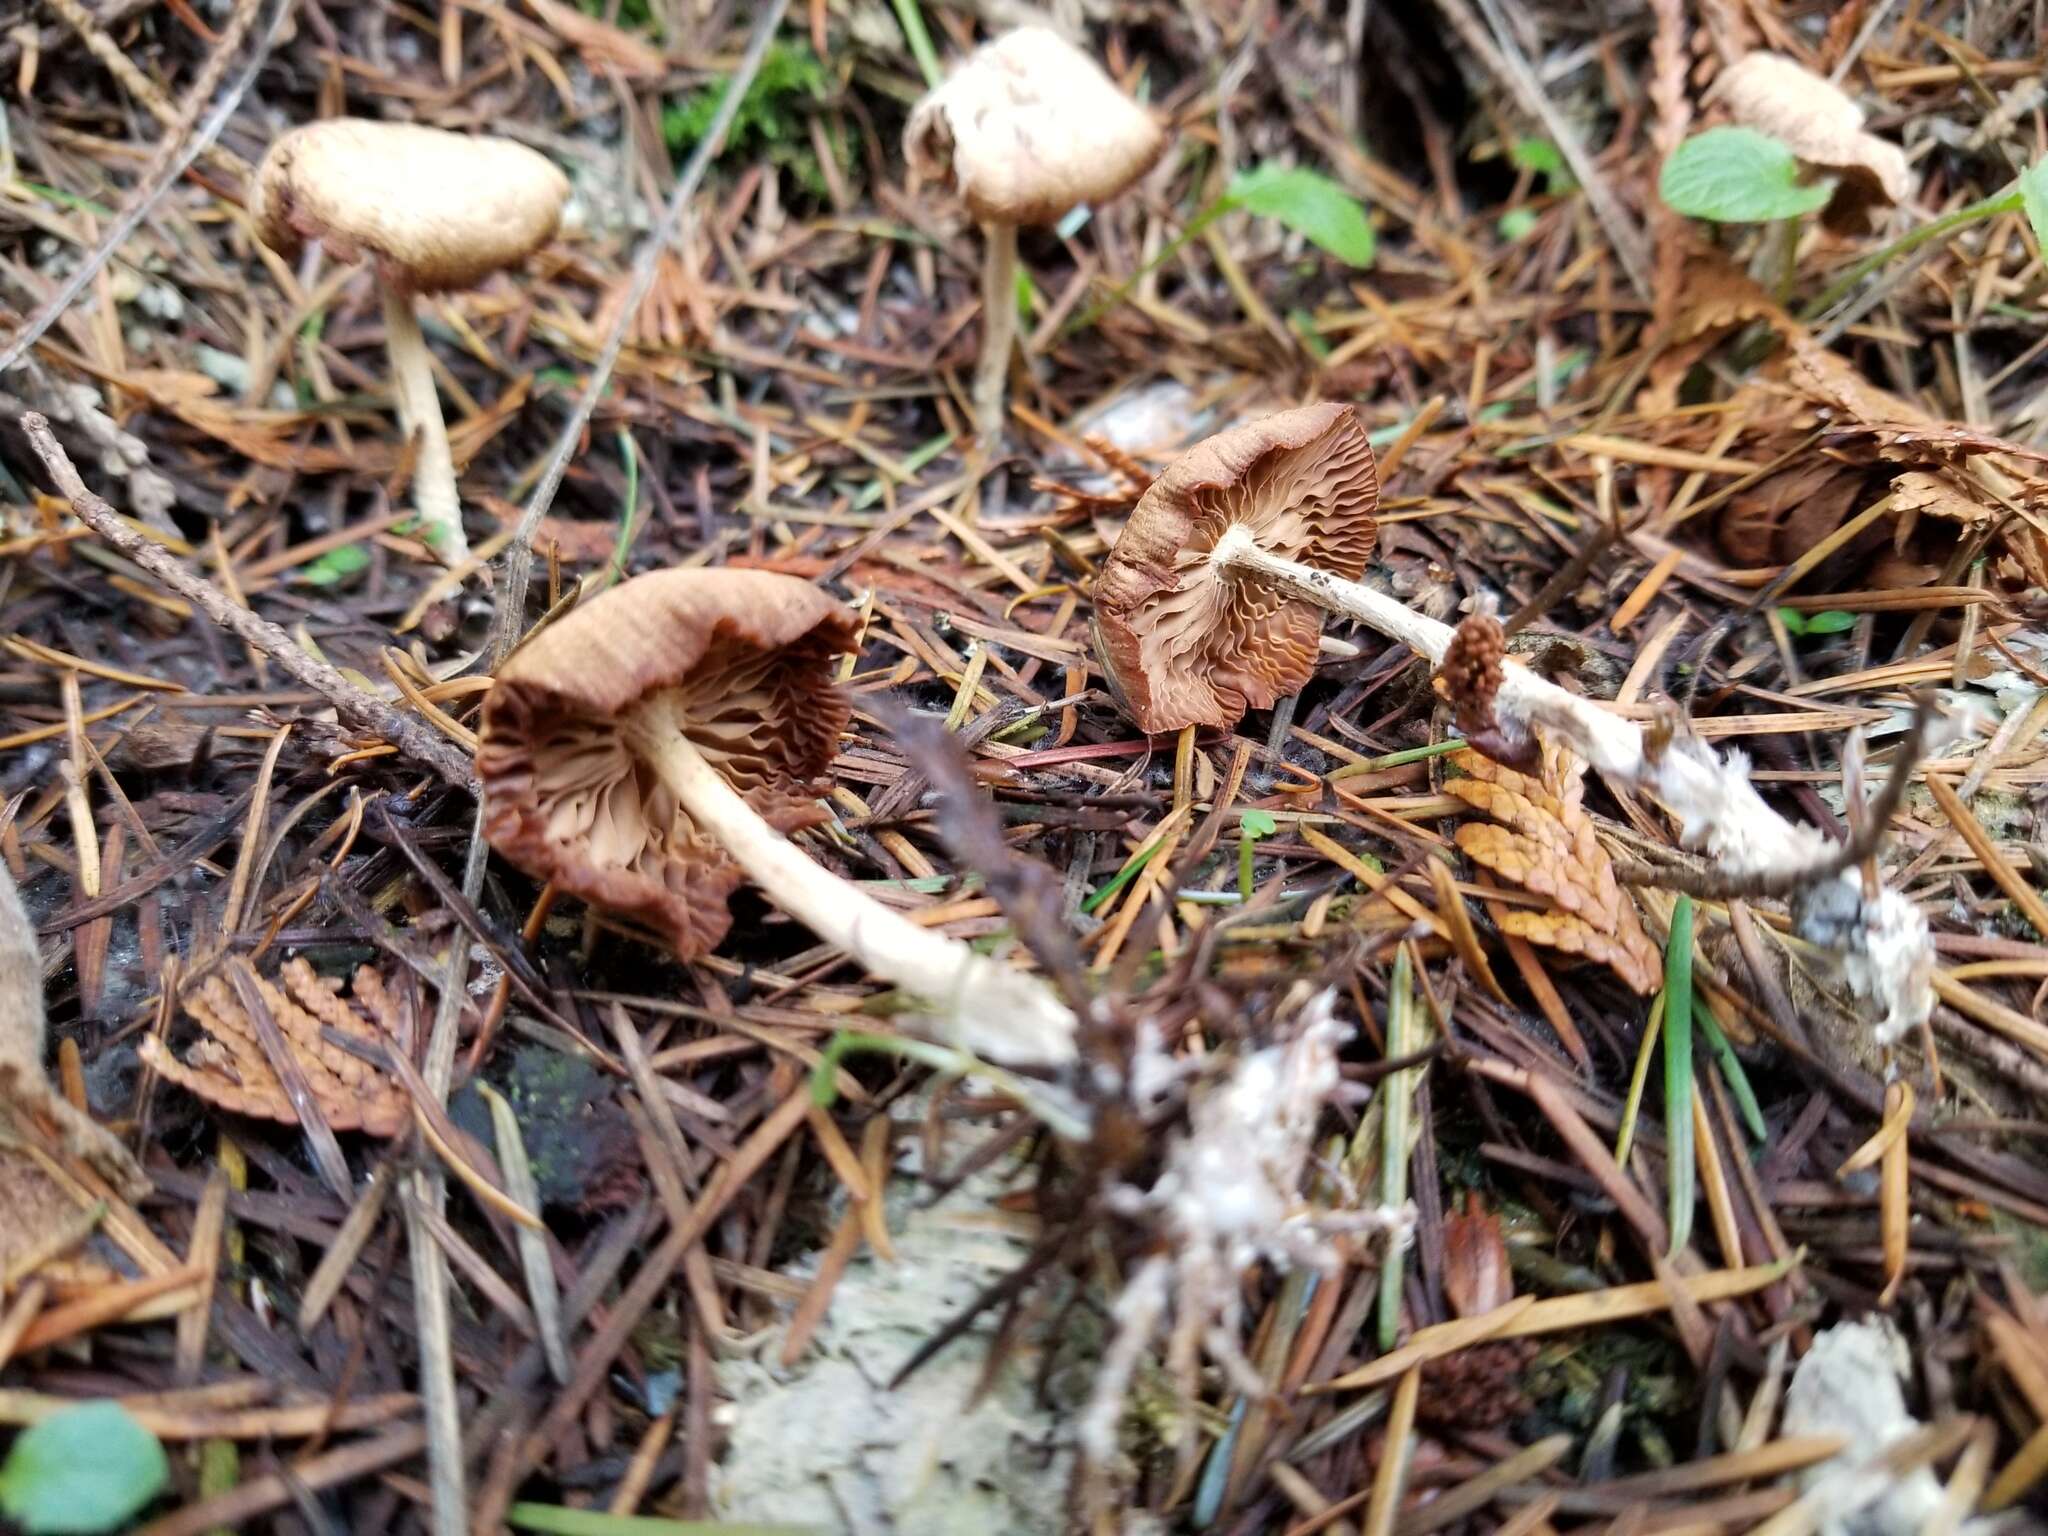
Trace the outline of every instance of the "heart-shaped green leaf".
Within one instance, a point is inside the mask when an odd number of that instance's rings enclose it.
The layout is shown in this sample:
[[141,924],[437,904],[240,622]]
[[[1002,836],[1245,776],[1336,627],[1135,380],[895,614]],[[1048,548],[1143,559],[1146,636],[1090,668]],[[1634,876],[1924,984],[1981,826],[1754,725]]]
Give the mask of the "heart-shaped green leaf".
[[1799,162],[1788,147],[1767,135],[1747,128],[1729,126],[1710,129],[1685,141],[1666,159],[1658,189],[1665,204],[1681,214],[1716,222],[1765,222],[1801,216],[1825,206],[1832,192],[1832,181],[1801,182]]

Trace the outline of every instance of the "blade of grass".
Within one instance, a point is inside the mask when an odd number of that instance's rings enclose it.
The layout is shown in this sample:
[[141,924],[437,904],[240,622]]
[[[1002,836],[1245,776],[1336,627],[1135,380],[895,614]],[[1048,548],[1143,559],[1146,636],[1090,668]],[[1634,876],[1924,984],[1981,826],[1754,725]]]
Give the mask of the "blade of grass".
[[1712,1052],[1718,1068],[1742,1114],[1745,1126],[1759,1143],[1768,1142],[1768,1134],[1759,1103],[1739,1059],[1711,1011],[1695,990],[1695,1016],[1708,1048]]
[[[1411,1096],[1416,1070],[1410,1067],[1392,1075],[1385,1086],[1384,1135],[1381,1170],[1382,1202],[1386,1209],[1399,1209],[1407,1200],[1408,1149]],[[1411,948],[1404,942],[1397,952],[1389,982],[1386,1045],[1388,1059],[1397,1060],[1413,1051],[1410,1026],[1414,1011]],[[1394,1347],[1399,1331],[1403,1265],[1400,1245],[1390,1245],[1381,1270],[1378,1307],[1378,1347],[1384,1352]]]
[[1675,902],[1667,945],[1663,1052],[1669,1200],[1670,1254],[1676,1256],[1689,1242],[1695,1206],[1695,1181],[1692,1106],[1693,1093],[1692,1030],[1693,1006],[1693,902],[1681,893]]
[[1615,1150],[1615,1162],[1625,1166],[1628,1161],[1640,1107],[1646,1088],[1650,1065],[1661,1037],[1666,997],[1661,993],[1653,1002],[1640,1046],[1624,1105]]
[[639,457],[636,443],[629,428],[621,428],[618,435],[625,474],[625,489],[623,493],[619,527],[612,557],[597,584],[597,590],[601,591],[623,578],[630,550],[643,524],[636,520],[639,501]]
[[936,89],[942,82],[944,74],[917,0],[893,0],[894,10],[912,54],[929,88]]

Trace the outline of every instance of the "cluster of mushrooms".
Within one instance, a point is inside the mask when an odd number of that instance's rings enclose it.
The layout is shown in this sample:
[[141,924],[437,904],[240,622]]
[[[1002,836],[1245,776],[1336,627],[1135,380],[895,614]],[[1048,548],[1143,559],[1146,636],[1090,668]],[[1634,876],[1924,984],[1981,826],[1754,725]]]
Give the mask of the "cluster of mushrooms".
[[[834,684],[834,660],[858,641],[852,611],[802,579],[769,572],[678,569],[641,575],[584,604],[531,639],[501,670],[485,703],[477,761],[492,845],[518,865],[570,893],[654,927],[685,960],[714,948],[731,924],[726,901],[744,877],[818,935],[915,1000],[925,1033],[996,1063],[1058,1067],[1074,1060],[1075,1016],[1034,976],[915,923],[805,856],[785,834],[823,819],[812,782],[829,766],[850,710]],[[1350,405],[1305,406],[1213,437],[1181,457],[1141,498],[1097,583],[1101,664],[1138,725],[1151,732],[1227,724],[1304,686],[1317,658],[1322,615],[1274,577],[1313,591],[1351,589],[1374,544],[1377,476],[1366,434]]]
[[[501,667],[484,707],[477,758],[488,835],[499,852],[556,888],[655,929],[684,960],[710,952],[729,931],[728,898],[743,880],[908,998],[925,1034],[994,1062],[1058,1068],[1076,1059],[1074,1010],[1033,974],[917,924],[811,860],[789,836],[824,819],[816,794],[850,710],[833,683],[834,660],[859,643],[851,610],[804,580],[765,572],[668,570],[627,581],[539,631]],[[1366,433],[1351,406],[1319,403],[1235,427],[1186,451],[1140,499],[1094,587],[1094,623],[1101,670],[1129,717],[1148,734],[1223,727],[1302,689],[1315,666],[1326,611],[1365,623],[1440,667],[1454,632],[1359,581],[1375,543],[1378,479]],[[402,425],[418,441],[412,479],[424,533],[438,558],[455,565],[467,557],[452,455],[414,305],[417,297],[473,285],[528,256],[553,236],[569,189],[559,170],[517,143],[341,118],[283,134],[260,165],[250,213],[260,239],[287,257],[314,241],[376,265]],[[1000,442],[1015,336],[1017,231],[1116,196],[1158,160],[1167,140],[1160,123],[1083,54],[1043,28],[1020,28],[979,49],[911,114],[904,149],[913,172],[945,183],[985,229],[983,345],[973,396],[980,453]],[[1518,668],[1509,668],[1498,702],[1519,726],[1540,725],[1611,779],[1647,789],[1680,819],[1685,837],[1734,869],[1796,866],[1817,856],[1811,829],[1790,827],[1754,793],[1740,764],[1693,745],[1650,750],[1637,727]],[[1889,933],[1883,965],[1869,943],[1868,988],[1896,1021],[1930,1007],[1924,976],[1895,957],[1925,950],[1917,910],[1879,894],[1865,912],[1865,935]],[[1887,185],[1899,168],[1876,160],[1851,114],[1810,110],[1800,154]],[[1760,117],[1793,91],[1768,60],[1731,72],[1724,91],[1738,116]]]

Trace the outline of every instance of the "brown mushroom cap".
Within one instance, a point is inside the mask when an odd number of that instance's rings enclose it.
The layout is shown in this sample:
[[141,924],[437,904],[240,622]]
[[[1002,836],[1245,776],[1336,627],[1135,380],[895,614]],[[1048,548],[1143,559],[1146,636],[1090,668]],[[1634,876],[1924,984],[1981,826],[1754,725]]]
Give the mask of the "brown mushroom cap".
[[593,903],[659,927],[685,960],[715,949],[731,925],[725,901],[743,879],[737,864],[684,814],[620,729],[633,707],[662,693],[688,723],[684,734],[769,823],[784,833],[822,819],[808,786],[829,765],[850,710],[831,680],[827,661],[854,643],[855,617],[827,593],[795,577],[758,571],[682,569],[640,575],[574,611],[524,646],[501,670],[485,702],[477,762],[490,844],[523,869]]
[[283,255],[294,256],[307,241],[321,240],[347,259],[364,253],[375,259],[387,280],[415,292],[471,287],[493,272],[516,265],[553,237],[569,187],[565,176],[541,154],[509,140],[465,135],[416,125],[343,118],[310,123],[288,131],[273,142],[257,169],[249,209],[260,239]]
[[917,175],[940,180],[955,189],[978,221],[1019,226],[1052,224],[1076,205],[1113,199],[1154,164],[1165,147],[1166,136],[1154,115],[1125,96],[1094,60],[1046,28],[1024,26],[981,47],[914,108],[903,137],[906,160]]
[[1902,204],[1913,196],[1913,176],[1902,148],[1865,130],[1863,110],[1840,88],[1784,55],[1755,50],[1722,72],[1713,89],[1735,122],[1771,136],[1787,146],[1803,162],[1834,173],[1840,180],[1826,212],[1829,222],[1839,228],[1861,228],[1872,208]]
[[1313,605],[1280,595],[1256,578],[1223,573],[1209,559],[1225,530],[1241,524],[1262,549],[1348,579],[1359,577],[1376,541],[1377,471],[1366,433],[1349,404],[1321,403],[1284,412],[1214,435],[1182,455],[1145,491],[1099,575],[1094,598],[1097,651],[1112,687],[1140,729],[1152,734],[1196,724],[1228,728],[1250,708],[1265,708],[1304,687],[1316,662],[1324,614]]

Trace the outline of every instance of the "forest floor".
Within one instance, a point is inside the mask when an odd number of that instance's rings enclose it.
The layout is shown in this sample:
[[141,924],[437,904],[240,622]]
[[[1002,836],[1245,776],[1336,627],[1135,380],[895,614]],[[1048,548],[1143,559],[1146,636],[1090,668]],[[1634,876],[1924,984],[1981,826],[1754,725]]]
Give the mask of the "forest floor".
[[[98,1529],[341,1531],[1717,1531],[1940,1530],[2000,1508],[2048,1516],[2048,532],[2048,32],[2026,2],[1066,0],[1053,17],[1167,127],[1167,149],[1124,195],[1020,234],[1018,342],[999,441],[974,429],[985,236],[946,187],[906,172],[904,121],[939,74],[1026,14],[1002,0],[487,0],[418,8],[367,0],[50,0],[0,23],[0,852],[35,929],[54,1103],[42,1107],[33,985],[1,984],[0,1316],[0,1511],[39,1529],[28,1427],[111,1398],[168,1457]],[[1009,1074],[932,1044],[889,987],[743,884],[723,943],[697,956],[488,852],[471,761],[508,645],[626,577],[675,566],[782,573],[847,604],[859,634],[834,676],[852,708],[803,848],[914,923],[1041,974],[1081,1021],[1077,1061]],[[1202,437],[1316,399],[1352,405],[1378,456],[1377,541],[1362,580],[1430,620],[1498,614],[1510,662],[1644,728],[1651,753],[1742,753],[1761,803],[1846,863],[1736,881],[1682,806],[1553,740],[1517,774],[1464,750],[1460,702],[1404,644],[1336,618],[1305,688],[1232,724],[1147,737],[1117,707],[1090,638],[1094,584],[1152,479]],[[253,168],[285,128],[339,114],[509,136],[568,177],[561,230],[519,268],[417,303],[459,470],[470,556],[446,570],[419,535],[376,272],[340,252],[267,250],[249,214]],[[1819,163],[1796,121],[1738,143],[1721,78],[1758,49],[1793,57],[1861,105],[1867,163]],[[1245,1247],[1191,1235],[1186,1173],[1258,1065],[1276,1093],[1241,1145],[1286,1208]],[[1846,970],[1828,954],[1887,891],[1907,925]],[[1146,1049],[1171,1080],[1133,1088]]]

